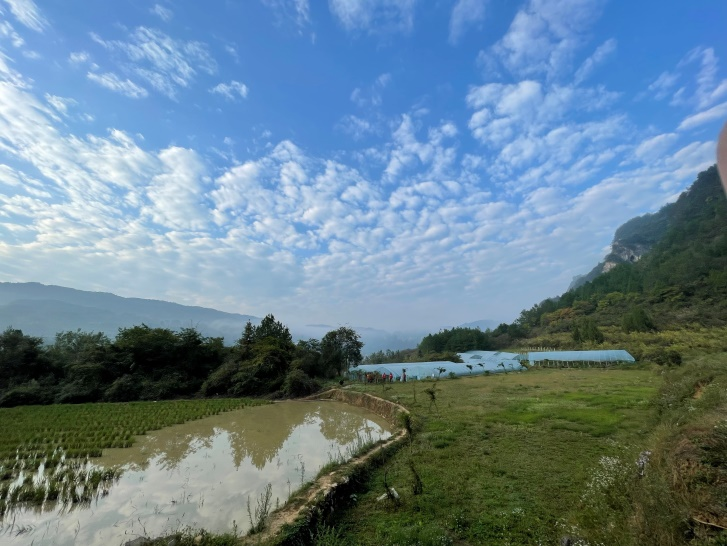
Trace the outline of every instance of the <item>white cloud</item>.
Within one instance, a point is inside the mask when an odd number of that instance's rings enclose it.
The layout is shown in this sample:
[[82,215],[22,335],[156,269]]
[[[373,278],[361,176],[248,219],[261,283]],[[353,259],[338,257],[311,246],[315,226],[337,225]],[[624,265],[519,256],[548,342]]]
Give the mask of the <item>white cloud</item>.
[[452,11],[449,26],[449,42],[454,45],[460,40],[469,27],[478,25],[485,19],[485,12],[486,0],[458,0]]
[[370,134],[376,133],[378,130],[376,123],[359,117],[354,115],[348,115],[341,118],[336,127],[343,132],[350,135],[354,140],[358,140]]
[[575,83],[579,84],[591,75],[594,69],[613,53],[615,52],[617,45],[616,39],[608,39],[596,49],[594,53],[584,61],[575,74],[574,79]]
[[150,215],[154,222],[172,230],[202,230],[210,220],[209,212],[203,204],[203,197],[209,180],[206,167],[197,153],[192,150],[176,147],[171,147],[160,152],[161,172],[150,179],[146,192],[151,205],[144,208],[142,213]]
[[682,121],[678,127],[678,130],[688,130],[706,123],[723,120],[727,117],[727,101],[703,111],[689,116]]
[[225,51],[236,61],[234,62],[239,62],[239,55],[236,48],[232,45],[228,45],[230,44],[224,46]]
[[27,27],[39,32],[42,32],[47,25],[47,22],[36,5],[32,0],[4,0],[17,20]]
[[128,79],[123,80],[113,73],[109,72],[100,74],[93,72],[88,72],[86,77],[90,80],[108,89],[131,98],[143,98],[148,96],[147,90]]
[[76,65],[80,65],[89,62],[91,58],[89,53],[85,51],[81,51],[77,52],[72,52],[69,56],[69,60],[68,58],[69,63]]
[[667,97],[668,97],[671,91],[676,84],[680,75],[666,71],[661,73],[657,79],[648,86],[648,91],[654,93],[654,98],[658,100],[662,100]]
[[171,9],[165,7],[159,4],[155,4],[149,11],[153,14],[156,15],[164,21],[166,22],[170,21],[173,17],[173,13]]
[[551,77],[560,75],[570,68],[574,53],[584,42],[585,34],[601,12],[603,0],[529,0],[526,6],[518,11],[507,33],[494,45],[486,56],[493,57],[512,73],[519,76],[531,76],[541,73]]
[[[25,43],[23,39],[14,29],[11,24],[7,21],[0,21],[0,38],[3,38],[9,40],[13,46],[17,48],[22,47]],[[0,16],[2,13],[0,10]]]
[[606,112],[619,96],[600,87],[586,88],[573,86],[545,85],[533,80],[525,80],[515,84],[488,84],[471,88],[466,99],[467,105],[475,111],[468,123],[471,134],[493,154],[488,160],[487,171],[494,179],[505,181],[514,189],[528,188],[540,183],[571,184],[590,176],[599,170],[602,164],[613,157],[611,150],[619,140],[628,140],[630,125],[623,115],[606,115],[600,120],[593,113]]
[[75,106],[78,103],[73,99],[56,96],[46,93],[45,96],[46,101],[60,114],[66,118],[69,114],[69,107]]
[[390,73],[381,73],[370,86],[364,88],[356,87],[351,93],[350,100],[360,108],[369,107],[377,107],[381,105],[383,96],[383,90],[392,82],[392,77]]
[[653,162],[663,157],[665,153],[678,139],[678,135],[674,133],[665,133],[650,138],[644,141],[637,146],[634,153],[638,159],[649,162]]
[[2,51],[0,51],[0,76],[2,76],[1,80],[7,81],[20,88],[28,87],[29,85],[18,72],[7,65],[8,57],[4,55]]
[[110,51],[122,53],[131,64],[131,70],[144,79],[155,89],[170,98],[175,99],[179,89],[188,87],[194,80],[200,71],[213,75],[217,69],[217,64],[210,53],[206,44],[196,41],[175,40],[157,29],[138,27],[128,36],[128,41],[114,40],[106,41],[95,34],[91,35],[95,41]]
[[717,76],[718,70],[718,61],[713,48],[708,48],[700,47],[693,50],[680,62],[679,67],[684,67],[690,64],[699,64],[699,70],[696,76],[696,88],[694,94],[694,98],[698,108],[704,108],[713,104],[717,100],[727,95],[727,79],[719,80]]
[[414,13],[417,0],[329,0],[330,10],[344,28],[349,31],[367,31],[373,33],[400,32],[408,33],[412,30],[414,21]]
[[247,98],[248,92],[248,87],[244,84],[234,80],[229,83],[221,83],[210,89],[210,93],[222,95],[229,100],[235,100],[238,98]]
[[688,52],[679,62],[675,70],[662,72],[656,80],[649,85],[646,93],[642,93],[639,97],[650,92],[659,101],[670,97],[670,104],[674,106],[691,106],[702,111],[727,96],[727,79],[718,78],[719,62],[713,48],[697,47]]
[[298,27],[299,31],[310,24],[310,11],[309,0],[261,0],[261,2],[273,11],[279,23],[286,21],[292,21]]

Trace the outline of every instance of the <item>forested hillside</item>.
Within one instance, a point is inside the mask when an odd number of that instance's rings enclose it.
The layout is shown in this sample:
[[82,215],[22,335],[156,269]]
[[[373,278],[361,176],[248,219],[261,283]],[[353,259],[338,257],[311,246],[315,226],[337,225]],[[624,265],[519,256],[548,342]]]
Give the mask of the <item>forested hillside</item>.
[[[522,312],[514,325],[522,328],[522,334],[571,330],[575,321],[588,316],[600,326],[622,325],[624,317],[636,310],[650,319],[651,324],[643,327],[665,328],[697,324],[704,326],[727,325],[727,204],[716,167],[712,167],[698,175],[697,180],[672,204],[667,206],[667,214],[654,215],[649,221],[629,222],[620,228],[630,240],[654,240],[667,218],[669,226],[650,252],[635,263],[622,263],[591,281],[556,298],[546,300]],[[644,228],[643,233],[636,228]]]

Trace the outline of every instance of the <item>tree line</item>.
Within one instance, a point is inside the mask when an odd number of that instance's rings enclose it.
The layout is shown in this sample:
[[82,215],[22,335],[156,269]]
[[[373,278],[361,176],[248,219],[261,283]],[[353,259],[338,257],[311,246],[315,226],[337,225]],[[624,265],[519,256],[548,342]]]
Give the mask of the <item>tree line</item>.
[[0,334],[0,406],[61,403],[116,402],[209,396],[302,396],[320,389],[320,380],[338,376],[362,361],[360,336],[352,329],[343,327],[330,331],[320,340],[312,339],[293,342],[289,329],[270,314],[257,325],[248,322],[239,339],[230,347],[224,345],[222,337],[205,337],[193,327],[175,331],[164,328],[152,328],[144,324],[120,329],[113,341],[102,333],[71,331],[57,333],[53,344],[45,345],[42,339],[24,334],[21,330],[10,327]]

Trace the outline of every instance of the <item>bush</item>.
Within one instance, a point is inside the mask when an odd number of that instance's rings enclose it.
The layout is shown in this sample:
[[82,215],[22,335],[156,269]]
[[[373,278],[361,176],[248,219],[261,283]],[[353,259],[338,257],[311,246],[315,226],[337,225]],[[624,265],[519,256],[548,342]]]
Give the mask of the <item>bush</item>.
[[680,353],[673,349],[666,349],[661,347],[648,352],[645,356],[645,358],[661,366],[667,365],[670,366],[679,366],[682,362],[682,357]]
[[114,402],[125,402],[138,400],[141,394],[141,385],[139,380],[130,375],[126,374],[121,377],[112,383],[110,387],[106,390],[103,397],[105,401]]
[[652,317],[641,307],[635,307],[628,312],[622,319],[622,328],[625,333],[638,332],[644,332],[656,330]]
[[282,389],[284,395],[288,397],[298,397],[307,396],[316,392],[321,388],[320,384],[314,379],[309,376],[303,371],[299,369],[293,369],[286,375]]
[[200,391],[203,396],[207,397],[217,395],[227,394],[231,386],[233,376],[238,372],[240,367],[239,363],[232,361],[228,361],[221,365],[218,369],[211,373],[202,385]]
[[50,403],[47,394],[37,381],[32,381],[23,385],[10,389],[0,396],[0,407],[11,407],[23,405],[37,405]]
[[68,404],[94,402],[99,399],[99,389],[82,381],[74,381],[62,385],[55,399],[54,403],[63,403]]

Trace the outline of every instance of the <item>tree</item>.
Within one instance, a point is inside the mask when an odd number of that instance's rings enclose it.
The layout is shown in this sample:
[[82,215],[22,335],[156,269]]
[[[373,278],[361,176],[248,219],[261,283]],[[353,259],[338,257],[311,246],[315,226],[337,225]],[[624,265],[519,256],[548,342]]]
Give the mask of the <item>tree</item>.
[[319,340],[310,338],[309,340],[299,340],[296,346],[295,353],[295,357],[291,365],[292,368],[301,370],[311,377],[323,376],[324,372],[321,361],[321,344]]
[[42,346],[43,342],[41,338],[23,334],[22,330],[9,327],[0,335],[0,389],[6,388],[50,375],[54,372],[51,362],[47,357]]
[[80,403],[97,401],[101,396],[104,389],[116,378],[115,369],[109,356],[110,340],[103,332],[95,333],[84,332],[79,329],[74,331],[57,332],[54,344],[48,350],[48,355],[63,371],[63,379],[58,393],[55,398],[56,403]]
[[261,321],[260,325],[256,327],[253,327],[253,337],[255,342],[264,340],[268,336],[286,343],[292,343],[292,337],[287,326],[276,320],[273,314],[267,314]]
[[113,345],[115,350],[130,358],[132,363],[129,371],[136,375],[146,376],[154,380],[162,379],[175,366],[175,351],[177,344],[177,337],[173,331],[165,328],[152,328],[143,323],[142,325],[125,328],[120,328]]
[[585,318],[581,320],[573,322],[572,333],[573,340],[578,343],[585,342],[594,342],[599,344],[604,341],[603,333],[599,330],[594,320],[590,318]]
[[351,367],[359,366],[363,359],[361,353],[363,344],[360,340],[360,336],[353,329],[345,327],[341,327],[336,330],[328,332],[323,338],[321,342],[321,353],[324,369],[327,375],[341,375]]
[[235,348],[243,359],[249,358],[255,339],[255,328],[249,320],[248,320],[241,336],[235,344]]
[[644,332],[656,330],[652,317],[641,307],[633,307],[628,313],[623,316],[622,323],[622,328],[625,333],[635,332]]
[[457,352],[463,352],[471,350],[489,350],[491,346],[490,332],[483,332],[477,328],[456,327],[450,330],[445,329],[435,334],[430,334],[424,337],[420,343],[418,349],[425,355],[436,353],[448,352],[452,353]]

